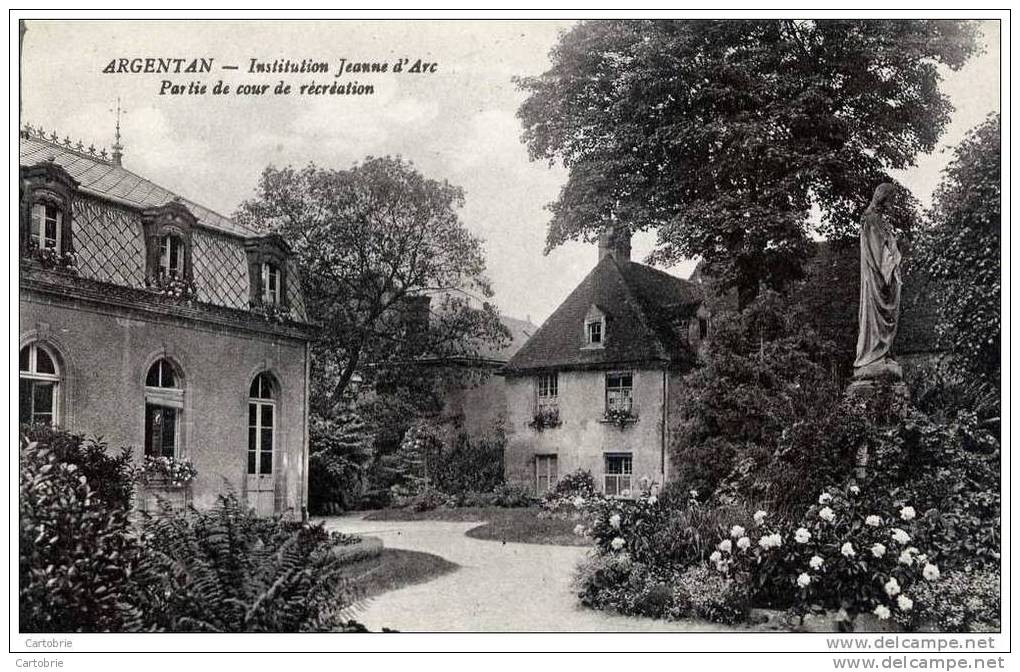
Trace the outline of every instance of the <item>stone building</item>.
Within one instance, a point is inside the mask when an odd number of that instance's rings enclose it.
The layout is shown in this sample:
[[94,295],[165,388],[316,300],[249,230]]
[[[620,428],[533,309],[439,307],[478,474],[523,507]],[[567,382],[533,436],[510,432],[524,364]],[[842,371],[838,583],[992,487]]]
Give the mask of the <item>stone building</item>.
[[618,230],[600,236],[597,265],[510,360],[505,370],[508,438],[505,460],[507,478],[530,484],[538,496],[553,485],[560,476],[579,469],[591,471],[607,495],[621,495],[644,485],[661,484],[669,477],[670,399],[695,361],[698,342],[707,335],[708,313],[702,306],[701,290],[695,284],[630,260],[630,231]]
[[[262,514],[304,515],[307,499],[309,342],[315,330],[306,317],[296,271],[287,244],[277,236],[260,234],[130,172],[122,164],[119,145],[111,156],[27,126],[20,134],[20,273],[20,422],[49,423],[77,433],[102,437],[111,448],[130,446],[138,463],[144,455],[191,461],[198,475],[186,489],[187,497],[197,507],[210,506],[221,493],[233,492]],[[139,506],[150,506],[154,495],[169,487],[152,484],[139,490]]]

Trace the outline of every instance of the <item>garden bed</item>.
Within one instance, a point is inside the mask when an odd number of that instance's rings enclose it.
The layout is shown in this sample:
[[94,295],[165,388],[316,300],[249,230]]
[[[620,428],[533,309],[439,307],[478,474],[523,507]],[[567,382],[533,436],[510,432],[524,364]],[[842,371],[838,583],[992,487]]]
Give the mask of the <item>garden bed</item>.
[[379,521],[400,521],[433,520],[456,522],[478,522],[483,524],[469,530],[466,534],[471,538],[504,542],[580,546],[589,546],[591,541],[575,534],[576,521],[555,518],[539,517],[541,510],[535,507],[521,508],[479,507],[463,507],[459,508],[442,508],[420,512],[403,509],[386,509],[370,512],[364,519]]
[[371,557],[364,557],[347,565],[350,580],[355,587],[355,591],[358,599],[367,599],[397,589],[426,582],[459,569],[459,565],[448,561],[438,555],[408,550],[382,548],[378,554]]

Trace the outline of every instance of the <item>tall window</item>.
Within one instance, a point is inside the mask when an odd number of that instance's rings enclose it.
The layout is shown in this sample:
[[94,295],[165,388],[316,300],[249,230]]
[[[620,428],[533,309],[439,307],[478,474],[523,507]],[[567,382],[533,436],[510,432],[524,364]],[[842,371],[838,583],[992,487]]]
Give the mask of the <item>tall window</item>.
[[558,459],[556,454],[549,454],[547,455],[536,455],[536,494],[541,495],[554,487],[558,479]]
[[273,397],[273,386],[271,377],[266,373],[259,373],[250,386],[248,422],[248,448],[247,471],[248,475],[264,475],[273,473],[273,459],[275,428],[275,401]]
[[632,469],[632,454],[605,454],[604,491],[607,496],[620,496],[631,489]]
[[173,234],[168,234],[161,237],[160,242],[160,255],[159,270],[162,275],[172,277],[183,278],[185,274],[185,243],[181,237]]
[[557,410],[558,406],[558,372],[554,372],[546,374],[540,375],[537,380],[537,409],[539,412]]
[[58,389],[60,378],[55,356],[41,344],[34,343],[21,348],[19,356],[19,422],[26,424],[46,424],[55,425],[58,421]]
[[264,305],[281,305],[281,275],[280,270],[276,265],[269,263],[262,263],[262,283],[263,293],[262,297]]
[[161,359],[153,364],[147,373],[145,384],[145,455],[171,457],[180,457],[180,422],[183,409],[183,386],[179,375],[169,360]]
[[633,409],[632,389],[633,377],[629,372],[625,374],[609,374],[606,378],[606,411],[620,411],[630,413]]
[[63,212],[55,205],[47,203],[36,203],[31,210],[31,236],[34,242],[41,248],[48,248],[60,251],[60,241],[63,218]]

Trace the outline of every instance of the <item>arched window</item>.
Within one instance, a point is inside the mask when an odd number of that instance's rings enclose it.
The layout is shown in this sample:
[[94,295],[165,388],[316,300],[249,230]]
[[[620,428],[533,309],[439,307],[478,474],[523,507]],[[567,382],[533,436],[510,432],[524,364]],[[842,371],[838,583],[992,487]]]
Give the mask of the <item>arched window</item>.
[[59,422],[58,395],[58,388],[60,381],[60,373],[56,358],[50,350],[40,343],[32,343],[21,348],[19,356],[19,422],[26,424],[46,424],[55,425]]
[[185,278],[186,245],[182,237],[171,233],[162,236],[160,240],[160,254],[159,271],[162,276],[175,278]]
[[180,430],[184,391],[182,377],[172,362],[163,358],[153,363],[147,373],[145,381],[145,454],[154,456],[179,457],[181,444]]
[[276,409],[274,395],[274,383],[270,374],[263,372],[254,377],[249,392],[247,473],[251,476],[261,477],[270,476],[273,472],[273,456],[276,430],[275,423]]

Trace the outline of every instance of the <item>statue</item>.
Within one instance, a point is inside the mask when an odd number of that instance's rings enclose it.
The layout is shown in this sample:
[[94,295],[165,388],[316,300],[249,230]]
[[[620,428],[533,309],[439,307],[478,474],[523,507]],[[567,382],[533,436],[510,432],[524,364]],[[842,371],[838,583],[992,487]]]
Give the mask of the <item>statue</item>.
[[862,217],[860,234],[861,274],[858,339],[854,367],[854,378],[858,380],[889,379],[897,381],[902,380],[902,369],[891,357],[890,352],[898,327],[901,291],[901,256],[887,216],[895,188],[892,183],[883,183],[877,187],[872,200]]

